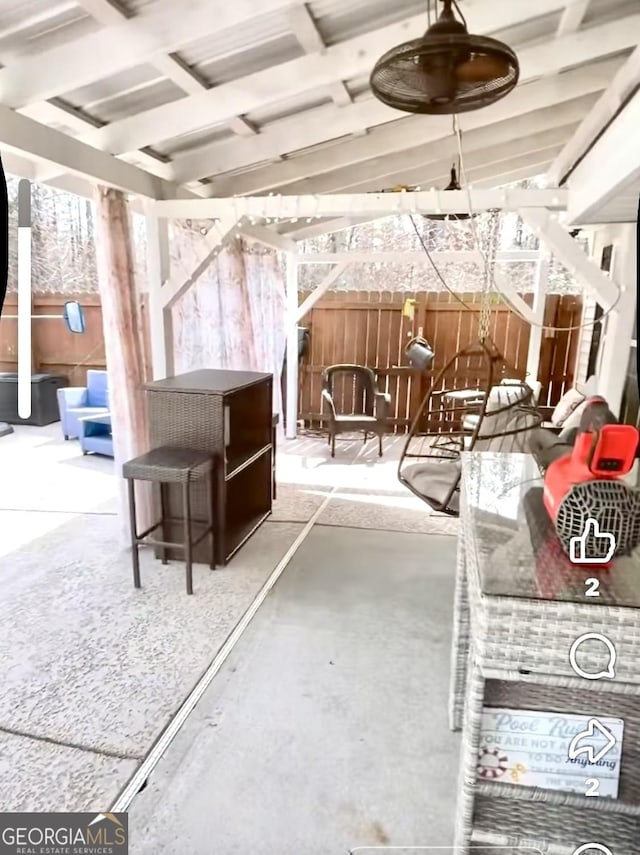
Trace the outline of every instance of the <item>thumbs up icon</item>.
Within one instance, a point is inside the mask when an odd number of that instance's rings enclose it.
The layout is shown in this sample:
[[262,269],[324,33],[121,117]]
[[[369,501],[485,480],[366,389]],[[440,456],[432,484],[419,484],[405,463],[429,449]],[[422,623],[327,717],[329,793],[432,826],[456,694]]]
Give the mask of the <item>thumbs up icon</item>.
[[572,563],[592,565],[597,564],[608,564],[616,551],[616,540],[613,534],[600,531],[598,520],[588,517],[582,534],[571,538],[569,545],[569,556]]

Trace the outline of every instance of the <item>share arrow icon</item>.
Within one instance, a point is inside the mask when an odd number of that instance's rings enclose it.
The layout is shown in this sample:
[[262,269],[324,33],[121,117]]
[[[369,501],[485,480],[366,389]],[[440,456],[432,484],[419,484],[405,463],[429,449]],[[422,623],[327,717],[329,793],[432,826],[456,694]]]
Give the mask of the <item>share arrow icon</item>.
[[[569,748],[569,760],[576,760],[579,756],[584,755],[589,763],[593,764],[603,759],[616,745],[616,739],[609,730],[602,725],[597,719],[590,719],[586,730],[574,737]],[[584,740],[592,740],[599,737],[605,738],[605,745],[599,749],[592,744],[579,745]]]

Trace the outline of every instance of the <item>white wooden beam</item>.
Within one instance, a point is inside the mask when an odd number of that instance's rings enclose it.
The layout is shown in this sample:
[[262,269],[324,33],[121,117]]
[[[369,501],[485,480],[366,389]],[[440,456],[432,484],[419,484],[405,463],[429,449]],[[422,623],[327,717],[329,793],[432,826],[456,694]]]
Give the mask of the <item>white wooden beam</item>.
[[162,379],[172,373],[170,369],[172,355],[169,351],[173,346],[170,310],[164,308],[162,290],[165,282],[170,278],[170,267],[168,220],[156,217],[152,204],[146,203],[145,212],[147,243],[146,247],[147,269],[147,286],[149,317],[149,326],[153,379]]
[[606,89],[584,119],[572,138],[555,160],[548,173],[549,184],[558,186],[621,109],[625,101],[640,84],[640,47],[637,47],[617,72]]
[[295,222],[284,223],[279,226],[279,233],[286,235],[296,241],[307,240],[325,234],[338,232],[362,225],[372,221],[371,217],[339,217],[339,218],[317,221],[311,224],[306,224],[304,220],[300,223],[296,218]]
[[[161,290],[162,303],[165,310],[170,310],[190,288],[194,285],[207,269],[215,258],[222,250],[225,244],[231,236],[235,235],[238,230],[238,220],[234,217],[225,216],[219,219],[207,235],[202,236],[201,247],[199,251],[199,263],[185,280],[179,275],[172,274],[168,281],[166,281]],[[154,210],[157,217],[164,216],[163,212],[155,205]]]
[[340,276],[342,276],[350,263],[346,261],[342,261],[337,263],[316,288],[300,305],[297,310],[296,321],[297,324],[309,313],[316,304]]
[[[307,54],[322,53],[327,47],[318,29],[308,6],[305,4],[291,9],[288,14],[288,20],[293,32],[301,46]],[[328,90],[336,106],[345,106],[353,100],[343,81],[336,81],[329,85]]]
[[[224,141],[208,145],[192,153],[181,156],[175,160],[175,177],[182,183],[240,168],[303,149],[359,130],[399,119],[402,114],[373,99],[336,110],[314,111],[317,118],[323,117],[320,123],[308,116],[298,116],[297,120],[284,120],[262,131],[258,138],[239,141],[237,146]],[[548,74],[559,72],[571,62],[570,56],[578,63],[592,62],[606,51],[609,55],[615,50],[622,50],[635,46],[636,33],[640,28],[640,14],[629,19],[611,22],[602,26],[558,40],[557,50],[541,44],[520,52],[522,82]]]
[[[89,132],[84,140],[104,150],[120,153],[150,145],[166,137],[168,127],[179,129],[181,133],[188,133],[213,124],[226,121],[237,113],[249,113],[268,105],[293,98],[304,92],[328,87],[340,81],[342,74],[346,79],[362,75],[372,67],[379,55],[405,36],[407,32],[401,24],[395,24],[377,31],[260,71],[218,86],[206,92],[148,110],[112,123],[105,128]],[[426,14],[411,19],[417,32],[424,28]],[[2,78],[0,70],[0,95]]]
[[[98,127],[101,123],[57,100],[53,100],[31,105],[17,112],[41,124],[66,133],[66,129],[78,135],[90,128]],[[63,172],[59,168],[36,161],[23,161],[31,163],[28,169],[14,170],[14,174],[28,178],[35,182],[52,186],[93,200],[93,185],[80,176]],[[168,171],[165,164],[149,154],[140,151],[136,153],[134,165],[153,175],[168,179]],[[122,160],[130,162],[125,155]]]
[[[87,141],[112,153],[121,153],[152,144],[166,138],[167,128],[179,128],[181,133],[186,133],[316,89],[368,73],[380,54],[399,42],[423,33],[428,16],[424,14],[294,60],[216,87],[207,93],[190,97],[112,124],[102,132],[91,136]],[[116,73],[128,46],[137,62],[150,59],[153,55],[175,51],[181,45],[255,17],[254,4],[248,0],[221,4],[219,13],[203,0],[193,1],[194,12],[182,8],[171,24],[166,15],[163,25],[166,38],[149,39],[158,29],[149,12],[144,22],[142,13],[126,26],[131,27],[139,20],[133,43],[129,32],[102,34],[102,40],[89,51],[82,45],[70,44],[66,58],[43,56],[34,68],[18,64],[15,74],[0,71],[0,99],[11,106],[19,106],[76,88],[89,80],[71,80],[73,73],[61,74],[60,69],[63,64],[79,65],[84,79],[97,72],[90,73],[85,64],[92,65],[91,54],[96,53],[109,64],[98,76],[103,77]],[[473,18],[474,32],[488,33],[520,23],[533,16],[509,0],[495,0],[488,6],[478,3]],[[299,0],[264,0],[260,5],[260,14],[300,5]],[[533,18],[563,8],[562,0],[538,0]],[[120,63],[106,55],[108,51],[120,56]],[[43,82],[41,68],[47,67],[47,83]],[[148,52],[143,48],[152,41],[155,50]],[[190,38],[184,41],[184,30],[189,30]],[[358,131],[369,126],[364,123],[353,130]]]
[[[291,184],[282,189],[288,194],[363,192],[381,190],[401,184],[412,186],[420,185],[426,189],[439,184],[444,176],[444,187],[449,183],[451,165],[456,162],[457,149],[454,141],[450,139],[425,148],[412,149],[390,158],[381,158],[347,169]],[[587,106],[583,105],[577,111],[567,108],[569,125],[562,122],[562,107],[556,112],[549,110],[549,128],[544,130],[544,111],[539,111],[527,130],[527,122],[505,122],[476,131],[464,137],[463,149],[465,170],[496,164],[500,165],[511,159],[553,148],[553,153],[546,159],[550,162],[555,154],[569,138],[577,125],[577,117],[585,113]]]
[[[203,83],[176,57],[165,54],[152,57],[151,64],[167,78],[174,83],[186,93],[197,94],[205,88]],[[78,4],[97,21],[105,27],[118,26],[132,18],[110,0],[78,0]]]
[[[514,168],[498,174],[493,167],[489,176],[480,175],[473,178],[473,185],[478,189],[493,189],[508,186],[532,179],[545,174],[546,170],[550,164],[550,160],[539,163],[529,163],[529,165],[518,168]],[[479,170],[480,173],[485,170]]]
[[561,37],[570,33],[573,33],[579,30],[590,5],[591,0],[570,0],[562,14],[556,33],[557,37]]
[[551,217],[551,213],[541,208],[533,209],[523,207],[518,211],[521,217],[539,236],[546,245],[578,280],[582,281],[606,310],[613,306],[618,298],[618,288],[592,261],[563,227]]
[[612,200],[632,187],[640,178],[640,151],[637,140],[637,133],[640,126],[640,90],[610,125],[574,170],[569,181],[568,219],[570,223],[603,223],[602,209]]
[[[463,148],[465,163],[482,152],[484,160],[489,151],[506,152],[497,155],[495,159],[524,151],[530,151],[567,140],[580,120],[588,111],[596,96],[591,94],[570,102],[529,113],[469,131],[463,138]],[[286,186],[286,193],[323,192],[342,192],[347,188],[367,184],[391,176],[387,186],[410,182],[397,180],[398,175],[423,168],[425,177],[432,174],[437,177],[442,174],[442,165],[446,162],[445,173],[448,177],[451,164],[457,160],[457,145],[450,136],[425,146],[412,147],[400,152],[369,159],[342,169],[309,178]]]
[[[22,109],[23,113],[41,122],[49,123],[48,116],[54,116],[53,121],[60,120],[78,131],[78,136],[87,135],[91,129],[104,127],[106,123],[94,122],[77,111],[66,110],[53,101],[44,101],[29,105]],[[159,72],[188,94],[198,94],[209,88],[177,56],[161,55],[153,58],[152,64]],[[97,21],[104,26],[118,25],[129,19],[128,15],[109,0],[80,0],[79,5]],[[152,173],[168,179],[170,175],[166,164],[146,152],[136,150],[132,153],[123,153],[124,159],[141,166]],[[243,135],[257,132],[248,123],[239,118],[230,122],[232,129]],[[40,181],[49,182],[60,174],[54,170],[45,170]]]
[[255,136],[258,132],[257,128],[244,116],[235,116],[229,120],[229,127],[233,132],[239,136]]
[[[70,174],[64,174],[46,182],[42,181],[38,167],[38,163],[7,151],[2,153],[2,157],[6,174],[21,178],[27,178],[34,183],[45,183],[53,188],[93,201],[94,197],[95,187],[86,177]],[[142,200],[137,197],[132,197],[129,203],[130,209],[144,216]]]
[[[70,131],[72,136],[79,137],[90,129],[100,127],[102,123],[96,121],[78,110],[74,110],[68,105],[62,103],[57,99],[27,106],[17,112],[44,125],[65,132]],[[122,159],[166,180],[171,180],[170,168],[165,163],[150,154],[138,150],[133,156],[124,155]],[[59,176],[65,174],[55,167],[43,166],[38,169],[38,176],[37,180],[41,183],[50,183]]]
[[[298,253],[294,256],[298,264],[335,264],[347,262],[351,263],[430,264],[429,258],[424,251],[366,251],[349,250],[336,252]],[[440,264],[455,263],[483,263],[480,254],[475,250],[461,250],[439,251],[430,252],[431,259]],[[524,263],[537,261],[540,253],[536,250],[513,250],[496,252],[496,263]]]
[[158,0],[134,18],[105,28],[95,33],[12,63],[10,67],[0,70],[0,101],[6,105],[16,107],[57,96],[118,73],[163,54],[170,54],[193,42],[212,34],[244,25],[254,20],[257,12],[262,15],[284,11],[300,0],[261,0],[257,11],[254,0],[236,0],[232,3],[221,0],[182,0],[179,6],[172,0]]
[[287,439],[295,439],[297,435],[299,369],[298,340],[298,265],[292,256],[287,259],[286,268],[286,317],[287,329],[286,352],[286,427],[285,434]]
[[[472,157],[465,159],[465,182],[475,188],[481,181],[488,181],[508,184],[508,180],[502,181],[501,176],[507,175],[524,167],[535,168],[530,174],[544,174],[547,167],[561,147],[561,142],[535,151],[526,151],[521,154],[513,154],[501,160],[495,160],[490,152],[484,153],[475,153]],[[412,186],[426,188],[447,186],[450,176],[450,164],[443,161],[439,172],[418,170],[405,173],[406,178]],[[380,189],[380,181],[372,185],[361,184],[346,191],[355,193],[376,192]]]
[[524,190],[520,189],[435,191],[408,193],[383,193],[312,196],[292,196],[247,197],[228,199],[215,199],[161,200],[156,203],[157,216],[182,219],[205,219],[234,216],[236,222],[243,217],[258,219],[280,219],[334,217],[362,214],[373,218],[402,213],[455,213],[466,209],[470,202],[473,212],[493,209],[516,210],[523,207],[565,210],[568,196],[564,190]]
[[532,310],[532,321],[530,329],[526,369],[527,378],[532,382],[536,382],[538,378],[541,348],[543,336],[543,328],[550,263],[549,253],[542,249],[539,254],[534,285],[534,292]]
[[156,199],[174,197],[180,188],[175,185],[148,173],[141,169],[71,138],[67,135],[39,123],[4,106],[0,106],[0,147],[13,149],[17,153],[45,162],[54,163],[71,173],[85,176],[95,183],[101,183],[133,194]]
[[[508,171],[497,174],[495,168],[488,170],[481,169],[478,176],[473,178],[473,187],[479,189],[498,189],[507,186],[518,184],[524,181],[533,179],[545,174],[545,172],[549,165],[550,161],[546,160],[545,162],[537,163],[529,163],[529,165],[518,168],[509,169]],[[482,175],[485,171],[491,173],[487,175]]]
[[[3,150],[2,155],[3,166],[6,175],[18,178],[24,178],[28,179],[32,182],[36,180],[37,168],[37,164],[33,161],[22,157],[18,154]],[[87,185],[88,190],[86,194],[87,198],[93,198],[93,189]]]
[[493,272],[493,276],[496,287],[500,294],[516,311],[519,314],[531,324],[534,319],[534,314],[530,306],[524,300],[499,268],[494,267]]
[[258,224],[249,224],[243,222],[238,228],[242,236],[253,242],[257,242],[263,245],[278,251],[289,252],[296,252],[296,242],[290,238],[280,234],[272,229]]
[[605,397],[613,413],[619,416],[630,355],[630,345],[633,335],[633,328],[636,317],[637,251],[636,224],[629,224],[616,227],[617,234],[614,243],[612,276],[619,284],[621,289],[619,302],[605,319],[600,347],[598,377],[598,393]]
[[[416,116],[373,128],[368,136],[333,145],[328,148],[236,175],[222,175],[212,182],[211,193],[216,196],[251,195],[287,185],[299,180],[319,175],[419,146],[426,148],[435,142],[451,140],[451,123],[449,117],[430,117]],[[509,121],[538,110],[546,110],[604,90],[621,64],[621,60],[613,59],[589,67],[569,71],[559,76],[523,84],[517,88],[517,97],[503,99],[495,104],[478,111],[462,114],[458,119],[465,139],[472,131],[503,121]],[[336,115],[335,107],[321,108],[307,113],[305,120],[318,128],[329,127],[337,136],[351,131],[358,124],[371,127],[381,116],[376,101],[367,101],[342,109],[338,115],[355,114],[349,127],[331,125]],[[275,133],[288,146],[297,144],[300,133],[300,120],[283,120],[270,131],[266,129],[260,137]],[[216,155],[213,172],[223,172],[227,153],[226,147],[219,162]],[[261,159],[251,150],[241,157],[242,165]],[[281,148],[276,139],[272,147]],[[398,113],[392,112],[393,119],[398,119]]]
[[[8,39],[12,36],[19,34],[34,28],[42,27],[42,24],[46,24],[50,23],[51,19],[77,9],[77,4],[71,0],[66,2],[52,3],[47,7],[39,10],[27,16],[20,16],[18,20],[14,20],[10,23],[0,29],[0,40]],[[9,16],[10,21],[14,16]]]
[[[166,55],[153,56],[152,63],[154,67],[186,93],[193,95],[198,95],[209,88],[199,76],[175,55]],[[109,0],[80,0],[80,5],[99,22],[105,25],[118,25],[129,17]],[[230,119],[229,124],[232,131],[242,136],[252,135],[257,132],[250,122],[239,116]]]

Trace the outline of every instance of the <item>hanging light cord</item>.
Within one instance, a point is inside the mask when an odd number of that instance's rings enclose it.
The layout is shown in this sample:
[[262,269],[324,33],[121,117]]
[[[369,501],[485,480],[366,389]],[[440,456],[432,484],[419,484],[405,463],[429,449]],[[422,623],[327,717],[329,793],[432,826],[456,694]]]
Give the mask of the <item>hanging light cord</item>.
[[436,275],[446,290],[450,294],[467,309],[473,311],[474,307],[468,304],[449,286],[433,258],[423,237],[417,225],[414,217],[410,214],[410,219],[417,237]]
[[465,28],[467,28],[467,23],[465,18],[461,10],[457,1],[458,0],[453,0],[452,4],[454,8],[457,12]]

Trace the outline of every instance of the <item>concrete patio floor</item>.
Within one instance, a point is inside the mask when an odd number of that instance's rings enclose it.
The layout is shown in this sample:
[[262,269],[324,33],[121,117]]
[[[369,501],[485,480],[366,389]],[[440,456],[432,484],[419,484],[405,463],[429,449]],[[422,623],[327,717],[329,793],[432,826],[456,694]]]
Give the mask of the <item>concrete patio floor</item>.
[[452,846],[460,738],[447,729],[447,703],[455,540],[447,536],[369,531],[365,539],[357,529],[315,527],[298,551],[176,739],[129,809],[130,855],[172,855],[176,853],[231,855],[298,855],[344,855],[352,847]]
[[17,427],[13,435],[0,439],[0,464],[4,475],[0,491],[0,512],[3,597],[0,606],[0,652],[6,673],[0,691],[0,800],[4,810],[105,810],[124,786],[296,537],[331,490],[335,492],[319,521],[318,532],[333,526],[455,535],[457,521],[432,515],[396,482],[395,469],[401,441],[389,438],[383,459],[379,461],[373,443],[341,441],[333,462],[322,439],[303,439],[281,443],[278,458],[278,496],[272,516],[225,569],[213,572],[198,565],[194,574],[195,596],[185,596],[182,565],[161,566],[146,550],[142,555],[143,591],[132,588],[129,551],[122,546],[118,506],[118,483],[111,460],[82,455],[76,441],[64,442],[56,424],[46,428]]

